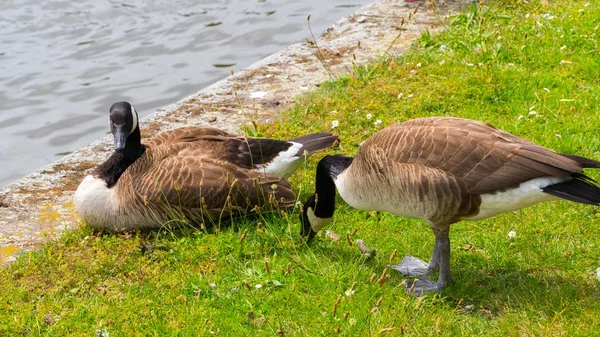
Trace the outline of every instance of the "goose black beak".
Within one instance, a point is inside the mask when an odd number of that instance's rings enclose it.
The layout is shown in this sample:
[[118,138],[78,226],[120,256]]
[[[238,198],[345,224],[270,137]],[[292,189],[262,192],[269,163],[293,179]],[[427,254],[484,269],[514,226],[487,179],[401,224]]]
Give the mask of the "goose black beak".
[[119,125],[115,124],[113,127],[114,142],[114,146],[116,151],[121,151],[125,148],[128,135],[128,134],[125,129],[126,123],[124,123]]

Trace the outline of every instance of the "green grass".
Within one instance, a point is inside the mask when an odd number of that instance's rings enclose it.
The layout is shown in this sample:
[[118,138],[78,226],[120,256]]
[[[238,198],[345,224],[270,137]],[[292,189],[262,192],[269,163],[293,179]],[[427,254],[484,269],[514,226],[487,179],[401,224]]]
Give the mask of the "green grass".
[[[321,234],[310,247],[300,239],[297,209],[284,215],[267,215],[259,219],[239,219],[231,228],[209,233],[194,229],[123,235],[97,233],[85,228],[64,235],[60,241],[20,257],[16,263],[0,271],[0,336],[51,336],[84,335],[125,336],[260,335],[361,336],[378,334],[382,328],[394,328],[389,335],[430,336],[600,336],[600,285],[593,273],[600,265],[600,215],[597,208],[566,202],[548,203],[481,221],[454,224],[450,233],[453,248],[451,261],[454,283],[441,293],[417,298],[404,293],[404,278],[394,273],[380,286],[377,281],[397,248],[396,264],[406,252],[428,260],[433,247],[434,237],[424,222],[351,209],[339,199],[335,220],[330,229],[342,236],[339,242]],[[334,119],[343,145],[336,151],[353,155],[361,141],[385,126],[415,117],[445,115],[484,120],[502,129],[559,151],[600,159],[600,55],[600,3],[575,0],[542,4],[537,1],[502,1],[484,5],[452,18],[446,32],[433,36],[425,33],[408,53],[398,58],[384,57],[368,67],[356,67],[351,75],[323,84],[319,90],[300,99],[283,120],[271,125],[259,125],[248,132],[258,135],[285,138],[330,129]],[[314,167],[318,158],[313,158],[291,181],[303,201],[313,190]],[[346,234],[353,241],[360,238],[377,250],[376,258],[366,259],[346,241]],[[517,232],[516,239],[506,236],[510,230]],[[353,294],[344,294],[356,283]]]

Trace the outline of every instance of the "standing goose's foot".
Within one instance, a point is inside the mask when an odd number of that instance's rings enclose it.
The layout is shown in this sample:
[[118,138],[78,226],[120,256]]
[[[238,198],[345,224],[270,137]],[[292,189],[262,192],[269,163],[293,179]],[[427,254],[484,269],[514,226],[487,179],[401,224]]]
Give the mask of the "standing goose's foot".
[[423,277],[429,275],[433,270],[427,263],[417,258],[407,254],[399,264],[393,265],[388,265],[388,267],[395,270],[400,272],[406,277],[412,276],[417,277]]
[[439,282],[435,282],[427,279],[419,279],[408,282],[406,288],[406,292],[412,295],[421,296],[425,292],[439,292],[445,288],[445,284],[440,284]]
[[422,278],[412,281],[407,284],[407,292],[417,296],[421,295],[424,292],[438,292],[445,288],[452,280],[450,272],[450,242],[448,234],[448,230],[438,230],[432,228],[436,236],[436,239],[432,256],[429,265],[422,261],[409,255],[405,256],[402,262],[398,265],[390,267],[401,272],[406,276],[426,276],[439,266],[439,274],[437,282]]

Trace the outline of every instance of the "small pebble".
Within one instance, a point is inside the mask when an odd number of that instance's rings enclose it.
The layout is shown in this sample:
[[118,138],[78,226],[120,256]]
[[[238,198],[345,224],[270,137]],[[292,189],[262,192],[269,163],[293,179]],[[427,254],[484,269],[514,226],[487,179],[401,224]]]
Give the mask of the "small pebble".
[[363,255],[367,258],[369,258],[376,255],[376,250],[371,248],[366,245],[364,241],[359,239],[360,240],[356,240],[356,245]]

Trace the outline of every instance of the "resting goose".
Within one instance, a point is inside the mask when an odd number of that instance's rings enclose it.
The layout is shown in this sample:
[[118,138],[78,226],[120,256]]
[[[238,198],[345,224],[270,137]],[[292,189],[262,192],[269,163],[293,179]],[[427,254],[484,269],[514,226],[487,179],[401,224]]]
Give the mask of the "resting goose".
[[338,141],[338,137],[327,133],[316,133],[287,141],[236,136],[215,128],[203,127],[186,127],[162,133],[142,143],[136,110],[128,102],[117,102],[110,107],[110,127],[114,137],[115,152],[82,181],[74,196],[75,207],[81,219],[90,226],[115,231],[125,231],[144,228],[159,228],[174,219],[184,219],[195,225],[209,225],[239,215],[274,206],[287,207],[295,205],[296,197],[286,179],[302,163],[305,155],[331,147]]
[[432,256],[428,264],[409,255],[399,264],[391,267],[408,276],[425,277],[439,266],[439,279],[435,282],[422,277],[409,285],[416,295],[424,291],[440,291],[451,281],[449,226],[461,220],[480,220],[505,212],[517,210],[544,201],[564,199],[586,204],[600,205],[600,189],[592,179],[583,174],[583,168],[600,168],[600,162],[577,156],[559,154],[536,144],[499,130],[488,124],[460,118],[434,117],[415,119],[383,129],[365,141],[354,158],[341,155],[326,156],[317,164],[315,192],[304,204],[301,220],[303,225],[301,234],[310,240],[321,229],[333,220],[336,186],[341,197],[352,207],[365,210],[385,211],[396,215],[422,219],[428,222],[436,237]]

